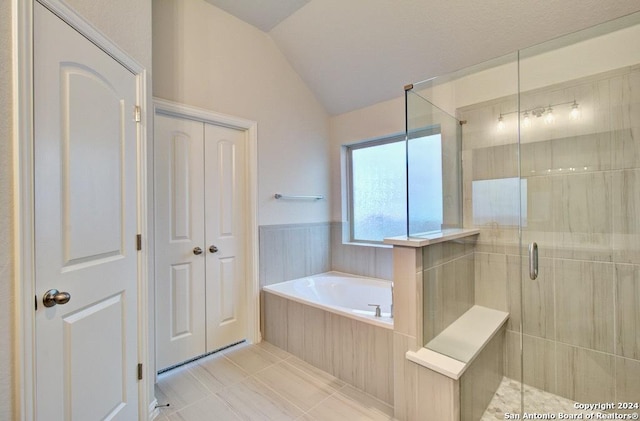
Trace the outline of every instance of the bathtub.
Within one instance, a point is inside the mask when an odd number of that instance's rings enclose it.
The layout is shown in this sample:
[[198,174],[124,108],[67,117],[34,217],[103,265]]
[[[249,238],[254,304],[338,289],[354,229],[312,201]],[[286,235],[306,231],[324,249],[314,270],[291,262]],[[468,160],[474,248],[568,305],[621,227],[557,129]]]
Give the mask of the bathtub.
[[[391,281],[367,278],[336,272],[330,272],[262,287],[261,325],[262,337],[267,341],[283,349],[314,366],[393,406],[393,320],[390,316],[391,300]],[[380,304],[383,317],[375,317],[375,309],[367,304]]]
[[[393,319],[391,313],[392,298],[390,281],[373,278],[362,277],[338,272],[329,272],[321,274],[265,286],[263,290],[281,297],[354,319],[385,328],[393,329]],[[375,317],[375,307],[368,304],[379,304],[382,317]]]

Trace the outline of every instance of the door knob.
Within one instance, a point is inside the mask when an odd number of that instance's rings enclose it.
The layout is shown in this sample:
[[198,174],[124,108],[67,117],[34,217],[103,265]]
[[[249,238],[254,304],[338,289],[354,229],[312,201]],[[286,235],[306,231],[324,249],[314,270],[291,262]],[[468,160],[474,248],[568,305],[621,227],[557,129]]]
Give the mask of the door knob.
[[218,252],[218,248],[214,245],[211,245],[209,248],[210,253],[214,253]]
[[58,304],[65,304],[70,301],[71,295],[66,292],[60,292],[55,289],[51,289],[45,293],[43,299],[43,303],[45,307],[52,307]]
[[193,249],[193,253],[196,255],[200,255],[204,252],[203,251],[200,247],[196,247]]

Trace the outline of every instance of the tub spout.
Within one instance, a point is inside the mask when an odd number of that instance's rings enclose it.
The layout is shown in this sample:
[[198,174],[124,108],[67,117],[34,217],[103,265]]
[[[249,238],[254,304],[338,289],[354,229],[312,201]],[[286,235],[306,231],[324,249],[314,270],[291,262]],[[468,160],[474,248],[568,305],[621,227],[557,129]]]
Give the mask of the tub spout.
[[375,317],[381,317],[381,313],[380,304],[367,304],[370,306],[375,306]]
[[391,300],[390,313],[390,317],[393,318],[394,316],[394,283],[392,280],[391,285]]

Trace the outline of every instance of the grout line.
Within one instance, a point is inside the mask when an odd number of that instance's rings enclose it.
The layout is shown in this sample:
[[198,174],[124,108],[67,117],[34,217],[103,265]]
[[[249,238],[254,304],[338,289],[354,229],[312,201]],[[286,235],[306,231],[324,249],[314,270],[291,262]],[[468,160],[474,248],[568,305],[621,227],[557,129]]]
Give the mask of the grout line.
[[258,377],[252,376],[256,382],[257,382],[274,393],[280,398],[286,402],[290,404],[295,408],[301,411],[301,412],[303,416],[306,412],[305,410],[294,403],[288,399],[276,390],[268,385],[264,382],[259,379]]
[[282,361],[283,361],[290,358],[290,357],[294,355],[292,354],[287,351],[282,349],[283,348],[278,347],[270,342],[269,342],[264,339],[260,342],[264,342],[268,343],[272,346],[279,349],[284,352],[288,354],[287,357],[284,358],[278,355],[274,352],[269,351],[269,350],[264,347],[263,347],[258,344],[253,344],[250,346],[255,346],[261,349],[277,358]]
[[[229,409],[229,410],[238,420],[239,421],[243,419],[242,415],[237,412],[230,404],[219,396],[217,392],[213,394],[214,398],[222,402],[225,407]],[[222,390],[226,390],[228,388],[226,388]]]
[[[523,336],[527,336],[531,338],[551,342],[558,344],[563,345],[581,350],[588,351],[612,357],[620,358],[624,358],[623,356],[614,354],[606,351],[597,350],[595,349],[573,344],[559,340],[551,339],[529,334],[525,333],[522,333]],[[519,336],[520,332],[516,331],[510,330]],[[632,358],[627,358],[634,361],[639,361]]]
[[554,325],[553,338],[553,365],[554,363],[553,372],[553,386],[555,391],[558,391],[558,331],[558,319],[557,296],[557,260],[554,259],[552,262],[553,290],[553,321]]
[[319,402],[311,407],[309,410],[304,412],[303,415],[306,415],[317,408],[338,393],[342,388],[342,387],[339,389],[333,389],[333,391],[330,395],[323,399]]
[[170,415],[176,414],[190,407],[195,405],[200,402],[204,400],[208,397],[210,397],[210,394],[207,395],[202,397],[192,402],[190,402],[184,406],[176,410],[171,411],[172,407],[164,408],[166,410],[169,409],[170,411],[163,414],[162,410],[163,408],[160,408],[161,412],[159,412],[167,418],[167,420]]
[[[347,383],[333,375],[327,372],[316,367],[311,366],[334,378],[330,380],[325,380],[325,379],[312,373],[310,373],[301,368],[298,367],[290,363],[286,364],[291,367],[296,371],[300,372],[306,377],[310,379],[315,384],[320,385],[322,390],[326,387],[332,391],[331,394],[341,389],[348,384]],[[332,387],[330,383],[336,381],[343,383],[343,385],[339,387]],[[299,360],[305,363],[307,362],[301,359]]]
[[[618,316],[617,312],[618,302],[618,282],[617,275],[616,264],[613,264],[612,268],[613,290],[613,354],[617,356],[618,352],[618,345],[617,347],[620,332],[618,332]],[[617,368],[618,364],[617,360],[614,357],[613,364],[613,378],[614,400],[615,402],[619,402],[618,397],[618,380],[617,376],[618,372]],[[635,311],[639,311],[637,307]]]
[[[390,408],[392,412],[396,412],[394,406],[389,404],[386,402],[374,396],[369,393],[350,384],[345,382],[346,384],[337,391],[344,397],[361,405],[364,405],[360,401],[349,396],[342,392],[344,388],[345,389],[350,387],[363,394],[367,397],[371,399],[376,401],[386,407]],[[375,406],[373,409],[380,412]],[[386,415],[388,414],[383,414]]]

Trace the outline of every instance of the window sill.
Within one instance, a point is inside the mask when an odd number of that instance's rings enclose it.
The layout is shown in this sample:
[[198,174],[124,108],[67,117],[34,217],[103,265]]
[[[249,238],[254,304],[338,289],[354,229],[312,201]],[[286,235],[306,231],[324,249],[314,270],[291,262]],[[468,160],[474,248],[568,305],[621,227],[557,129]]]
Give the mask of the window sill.
[[352,246],[371,247],[376,248],[380,248],[389,249],[393,248],[393,245],[386,244],[380,243],[355,242],[354,242],[344,241],[342,243],[343,245]]

